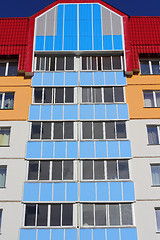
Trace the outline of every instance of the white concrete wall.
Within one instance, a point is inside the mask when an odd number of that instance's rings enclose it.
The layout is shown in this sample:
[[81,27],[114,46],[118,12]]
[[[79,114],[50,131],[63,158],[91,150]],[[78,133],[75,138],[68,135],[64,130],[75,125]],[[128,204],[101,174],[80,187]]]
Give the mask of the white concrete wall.
[[28,140],[29,123],[26,121],[0,121],[0,127],[11,127],[10,138],[10,146],[8,147],[0,147],[0,158],[11,158],[9,159],[18,158],[25,158],[26,150],[27,138]]

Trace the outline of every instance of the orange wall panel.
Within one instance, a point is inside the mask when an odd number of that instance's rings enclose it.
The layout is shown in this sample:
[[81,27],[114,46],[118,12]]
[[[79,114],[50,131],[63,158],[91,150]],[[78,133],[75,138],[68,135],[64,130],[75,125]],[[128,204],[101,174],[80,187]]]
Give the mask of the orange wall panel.
[[31,79],[24,79],[24,77],[0,77],[0,92],[15,92],[14,101],[14,108],[12,109],[0,109],[0,121],[26,121],[28,120],[29,108],[30,103],[31,105],[32,92],[31,83]]
[[160,76],[156,75],[148,75],[144,76],[142,75],[138,75],[130,78],[127,78],[126,95],[126,102],[128,103],[129,107],[129,115],[130,119],[159,119],[160,113],[160,108],[156,108],[144,107],[143,92],[145,90],[160,90]]

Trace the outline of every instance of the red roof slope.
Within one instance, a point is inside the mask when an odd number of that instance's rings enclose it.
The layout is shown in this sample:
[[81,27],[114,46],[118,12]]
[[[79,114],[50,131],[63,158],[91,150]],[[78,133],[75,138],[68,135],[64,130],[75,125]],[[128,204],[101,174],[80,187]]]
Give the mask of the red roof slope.
[[25,69],[26,53],[26,49],[28,41],[28,34],[29,26],[28,22],[29,22],[28,18],[0,18],[0,55],[19,55],[19,70],[23,70]]
[[154,55],[160,54],[160,17],[130,17],[129,23],[130,31],[130,39],[133,65],[133,69],[139,69],[139,54],[150,54]]

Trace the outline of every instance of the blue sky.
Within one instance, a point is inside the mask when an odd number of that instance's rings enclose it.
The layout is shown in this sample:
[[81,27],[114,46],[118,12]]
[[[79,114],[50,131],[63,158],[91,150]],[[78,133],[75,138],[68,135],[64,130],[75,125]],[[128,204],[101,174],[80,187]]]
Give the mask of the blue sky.
[[[26,1],[22,0],[4,0],[6,1],[2,1],[0,9],[0,17],[29,17],[39,11],[53,2],[55,1],[51,0],[28,0]],[[160,0],[154,0],[150,1],[144,0],[107,0],[106,2],[111,5],[127,14],[131,16],[160,16]]]

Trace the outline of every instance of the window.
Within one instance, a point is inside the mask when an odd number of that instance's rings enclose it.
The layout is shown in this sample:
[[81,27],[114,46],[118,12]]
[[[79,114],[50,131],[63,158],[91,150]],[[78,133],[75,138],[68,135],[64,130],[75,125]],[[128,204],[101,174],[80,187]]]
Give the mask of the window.
[[144,101],[144,106],[147,107],[160,107],[160,91],[143,91]]
[[157,230],[159,233],[160,231],[160,209],[155,209],[156,216]]
[[81,172],[82,180],[92,180],[96,181],[101,180],[110,180],[125,179],[129,179],[129,174],[128,161],[126,160],[111,160],[107,161],[99,160],[85,160],[81,162]]
[[95,103],[103,103],[124,102],[124,98],[123,87],[82,87],[82,103],[86,103],[90,102]]
[[[82,207],[82,224],[84,227],[87,226],[116,226],[133,225],[132,212],[132,208],[131,204],[125,203],[127,204],[107,204],[109,205],[103,204],[83,204]],[[108,217],[109,214],[109,219]]]
[[159,144],[159,130],[160,126],[148,125],[147,127],[148,139],[148,143],[154,145]]
[[0,146],[9,146],[10,136],[10,127],[0,127]]
[[14,101],[14,93],[10,92],[5,92],[7,93],[0,93],[0,109],[13,109]]
[[2,217],[2,209],[0,209],[0,231],[1,233],[1,229]]
[[49,139],[53,140],[54,139],[74,139],[74,123],[72,122],[36,122],[32,122],[31,133],[31,139],[39,139],[44,140]]
[[0,188],[4,188],[5,187],[6,179],[6,175],[7,167],[5,166],[0,166]]
[[140,60],[140,64],[141,72],[142,75],[157,74],[160,74],[160,60],[156,60],[156,59],[154,60]]
[[39,181],[48,180],[60,181],[65,180],[73,180],[74,176],[74,165],[73,161],[68,160],[64,161],[57,160],[55,161],[29,161],[28,172],[28,180],[41,180]]
[[73,204],[26,204],[25,207],[25,219],[24,226],[73,226]]
[[35,70],[38,71],[73,71],[74,69],[74,56],[47,56],[43,55],[39,56],[37,55],[35,58]]
[[81,59],[81,70],[84,71],[102,71],[118,70],[122,70],[122,56],[82,56]]
[[17,75],[18,67],[18,61],[0,61],[0,76],[15,76]]
[[40,103],[47,104],[47,103],[51,104],[64,103],[73,103],[75,102],[75,98],[74,89],[73,87],[62,88],[64,87],[50,88],[51,87],[43,88],[37,87],[39,88],[34,88],[34,92],[33,103]]
[[125,122],[121,121],[118,122],[110,121],[106,122],[82,122],[82,139],[86,139],[90,140],[97,139],[121,139],[126,138],[126,129]]
[[152,180],[152,184],[155,185],[153,186],[160,185],[160,165],[151,165]]

